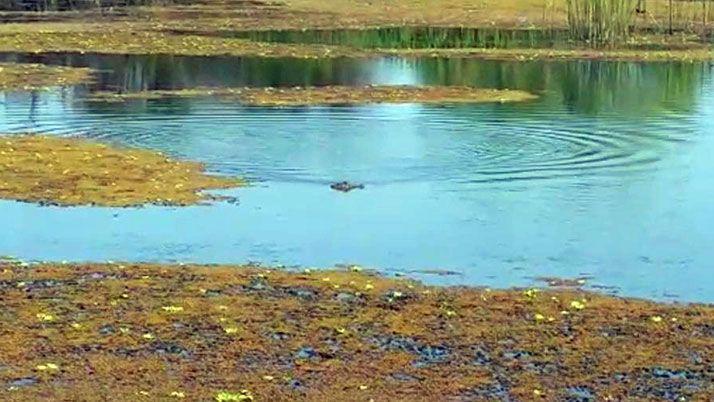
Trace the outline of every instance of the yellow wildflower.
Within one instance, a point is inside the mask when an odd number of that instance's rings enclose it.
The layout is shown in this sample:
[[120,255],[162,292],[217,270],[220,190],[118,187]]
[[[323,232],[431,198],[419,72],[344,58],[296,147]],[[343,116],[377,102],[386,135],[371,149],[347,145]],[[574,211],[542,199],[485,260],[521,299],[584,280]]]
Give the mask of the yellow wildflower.
[[35,316],[40,320],[46,322],[50,322],[55,320],[55,318],[53,315],[44,313],[39,313]]
[[570,306],[570,307],[575,309],[577,310],[581,310],[585,308],[585,303],[577,300],[571,301]]
[[37,365],[36,368],[39,371],[55,371],[59,370],[59,366],[57,364],[51,363],[44,363],[46,364]]
[[523,292],[525,296],[529,299],[533,299],[537,297],[537,292],[538,294],[539,290],[540,289],[532,288]]
[[215,397],[216,402],[238,402],[253,401],[254,399],[250,391],[246,390],[242,390],[238,393],[234,393],[225,391],[219,392]]
[[182,399],[183,398],[185,398],[185,393],[183,392],[178,391],[174,391],[169,395],[171,396]]
[[163,310],[166,312],[171,313],[176,313],[184,311],[184,308],[180,306],[175,306],[171,305],[169,306],[163,306],[162,309]]

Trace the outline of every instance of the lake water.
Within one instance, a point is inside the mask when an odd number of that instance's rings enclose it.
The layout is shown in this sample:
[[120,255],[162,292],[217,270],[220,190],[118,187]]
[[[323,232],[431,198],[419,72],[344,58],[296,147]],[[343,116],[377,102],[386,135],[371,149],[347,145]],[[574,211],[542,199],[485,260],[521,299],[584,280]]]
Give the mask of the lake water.
[[[260,262],[270,265],[326,267],[341,263],[356,263],[391,273],[407,273],[431,283],[483,285],[502,287],[529,285],[542,276],[591,276],[589,283],[625,295],[667,300],[714,302],[714,76],[709,63],[502,62],[461,59],[407,59],[393,58],[317,60],[60,55],[3,55],[2,59],[88,66],[102,71],[95,84],[40,93],[5,93],[0,95],[0,132],[29,132],[83,136],[108,142],[161,150],[176,157],[202,161],[215,173],[247,176],[253,185],[228,192],[240,202],[183,208],[151,207],[127,209],[47,207],[1,200],[0,253],[27,259],[87,261],[176,261],[214,263]],[[423,106],[418,104],[335,107],[260,108],[208,98],[93,103],[83,99],[88,90],[106,89],[118,91],[228,85],[233,86],[353,85],[368,84],[434,84],[526,89],[541,96],[538,101],[516,104]],[[345,194],[330,190],[329,183],[344,180],[363,183],[366,188]],[[437,276],[412,272],[433,269],[453,270],[461,275]]]

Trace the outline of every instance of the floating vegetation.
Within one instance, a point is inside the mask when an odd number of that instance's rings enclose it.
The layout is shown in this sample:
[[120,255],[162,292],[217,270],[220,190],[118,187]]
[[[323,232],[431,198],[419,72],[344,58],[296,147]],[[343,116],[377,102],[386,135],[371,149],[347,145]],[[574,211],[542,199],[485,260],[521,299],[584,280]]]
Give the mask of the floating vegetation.
[[49,66],[38,64],[26,64],[0,63],[0,90],[40,90],[50,87],[74,85],[87,82],[91,80],[91,70],[84,68],[79,68],[56,66]]
[[248,105],[265,106],[339,105],[378,103],[462,103],[516,102],[533,100],[538,97],[525,91],[475,88],[459,86],[367,86],[358,87],[346,86],[323,86],[325,87],[259,88],[198,88],[179,90],[161,90],[123,93],[97,92],[89,95],[89,100],[116,101],[135,99],[153,99],[171,97],[215,96],[235,100]]
[[[141,395],[160,400],[179,399],[229,401],[290,400],[353,400],[356,391],[363,400],[475,400],[531,400],[536,389],[547,399],[564,400],[587,394],[589,399],[636,400],[710,400],[714,397],[714,307],[705,305],[679,305],[618,298],[576,290],[494,290],[430,287],[408,280],[397,280],[351,270],[296,272],[253,266],[180,266],[129,264],[34,264],[22,266],[15,260],[0,261],[0,290],[5,301],[0,320],[0,354],[3,358],[0,387],[13,400],[77,400],[101,398],[132,400]],[[37,322],[37,312],[54,315],[54,320]],[[587,299],[587,309],[571,308],[571,301],[582,302]],[[182,307],[180,314],[166,314],[170,310]]]
[[[121,207],[148,204],[175,205],[190,205],[217,198],[201,193],[202,190],[227,188],[242,185],[238,179],[206,175],[201,164],[170,159],[160,153],[144,150],[118,148],[78,139],[25,135],[0,137],[0,198],[65,206],[90,204],[94,205]],[[51,315],[42,313],[43,317],[37,316],[46,322]]]
[[611,48],[589,49],[580,48],[572,49],[548,49],[536,48],[514,49],[484,49],[474,48],[452,49],[380,49],[381,54],[386,54],[402,56],[446,58],[474,58],[492,60],[512,60],[521,61],[544,60],[598,60],[621,61],[649,61],[653,62],[666,61],[681,61],[685,62],[704,61],[714,60],[714,49],[710,47],[678,48],[669,48],[663,45],[664,48],[644,49]]

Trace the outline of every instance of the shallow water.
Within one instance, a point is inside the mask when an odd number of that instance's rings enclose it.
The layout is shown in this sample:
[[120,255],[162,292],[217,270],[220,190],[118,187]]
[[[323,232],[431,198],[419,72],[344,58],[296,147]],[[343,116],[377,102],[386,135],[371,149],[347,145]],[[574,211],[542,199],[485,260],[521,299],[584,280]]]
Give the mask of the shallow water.
[[[280,264],[324,267],[339,263],[358,263],[392,273],[444,268],[462,273],[454,276],[414,275],[433,283],[508,286],[531,284],[536,276],[592,276],[591,284],[609,286],[621,294],[667,300],[714,301],[712,266],[714,259],[714,212],[711,173],[714,163],[714,82],[709,64],[566,62],[508,62],[430,59],[301,60],[213,58],[109,57],[71,55],[31,56],[5,55],[10,59],[90,66],[104,71],[95,85],[41,93],[5,93],[0,99],[0,132],[38,132],[62,135],[78,134],[106,141],[161,150],[178,157],[201,160],[217,173],[246,175],[255,184],[232,192],[241,202],[185,208],[148,207],[139,209],[57,208],[1,201],[0,253],[29,259],[171,261]],[[210,99],[170,99],[121,103],[88,102],[82,99],[88,90],[170,89],[200,85],[316,85],[365,84],[460,84],[529,90],[541,95],[539,101],[517,104],[424,106],[415,104],[344,107],[261,108]],[[330,190],[329,184],[342,179],[365,184],[366,188],[345,194]]]

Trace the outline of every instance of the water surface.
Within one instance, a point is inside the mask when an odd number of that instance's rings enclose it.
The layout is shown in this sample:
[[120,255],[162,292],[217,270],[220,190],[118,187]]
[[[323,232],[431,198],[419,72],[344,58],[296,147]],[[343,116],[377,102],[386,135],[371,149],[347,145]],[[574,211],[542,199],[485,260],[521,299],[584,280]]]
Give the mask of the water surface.
[[[79,135],[115,143],[157,149],[178,157],[204,161],[214,173],[245,175],[254,182],[251,187],[231,191],[241,202],[184,208],[147,207],[138,209],[56,208],[4,201],[0,205],[4,225],[0,234],[0,252],[28,259],[174,261],[277,264],[324,267],[339,263],[359,263],[393,273],[427,269],[449,269],[462,275],[445,277],[421,276],[432,283],[502,286],[527,285],[537,276],[593,276],[591,283],[610,286],[622,294],[660,299],[713,301],[714,213],[711,173],[714,166],[714,85],[708,63],[503,62],[460,59],[402,59],[398,58],[315,60],[58,55],[4,55],[5,59],[91,66],[102,71],[96,84],[44,93],[4,93],[0,99],[0,131]],[[517,104],[445,105],[376,105],[345,107],[260,108],[212,99],[167,99],[121,103],[84,101],[87,91],[102,89],[121,91],[213,86],[363,85],[368,83],[469,85],[529,90],[542,96],[538,101]],[[343,180],[365,183],[366,189],[345,194],[330,190],[329,183]]]

